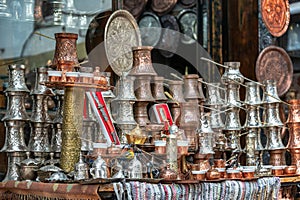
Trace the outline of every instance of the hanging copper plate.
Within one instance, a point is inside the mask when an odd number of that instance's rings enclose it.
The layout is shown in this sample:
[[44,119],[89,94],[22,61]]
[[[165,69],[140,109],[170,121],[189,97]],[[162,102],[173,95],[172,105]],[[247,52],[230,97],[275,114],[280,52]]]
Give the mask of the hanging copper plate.
[[131,13],[136,19],[140,16],[144,9],[146,5],[148,0],[124,0],[123,3],[123,8]]
[[167,13],[171,11],[176,4],[177,2],[177,0],[152,0],[151,8],[152,6],[152,8],[158,15],[162,15]]
[[261,83],[265,80],[269,80],[273,79],[273,80],[277,81],[277,85],[278,95],[281,96],[287,92],[290,87],[292,82],[293,70],[293,65],[291,60],[289,56],[284,49],[281,48],[276,46],[270,45],[272,46],[270,46],[266,48],[260,53],[256,62],[256,76],[257,80]]
[[132,47],[141,46],[141,38],[139,29],[135,19],[128,11],[124,10],[116,10],[110,17],[105,27],[104,39],[105,49],[108,61],[112,69],[117,75],[121,76],[123,73],[126,74],[129,72],[132,67],[133,62],[133,58]]
[[262,18],[267,28],[272,35],[276,37],[280,37],[281,36],[286,32],[289,25],[290,19],[290,12],[289,1],[287,0],[261,0],[261,10]]

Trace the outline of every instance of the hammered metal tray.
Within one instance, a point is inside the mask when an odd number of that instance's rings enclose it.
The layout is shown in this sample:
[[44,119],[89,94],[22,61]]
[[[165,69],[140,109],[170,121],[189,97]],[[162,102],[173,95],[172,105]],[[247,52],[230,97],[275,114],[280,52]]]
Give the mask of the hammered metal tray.
[[270,46],[266,48],[260,53],[256,62],[256,77],[259,82],[262,83],[266,80],[275,80],[277,83],[277,87],[278,95],[281,96],[287,92],[290,87],[292,82],[293,70],[293,64],[289,56],[285,50],[279,47],[271,45],[272,46]]
[[124,73],[125,75],[129,72],[132,67],[133,63],[133,58],[132,47],[141,46],[141,38],[139,29],[135,19],[128,11],[124,10],[116,10],[110,17],[105,27],[104,38],[105,51],[107,56],[108,61],[112,69],[116,74],[120,76]]

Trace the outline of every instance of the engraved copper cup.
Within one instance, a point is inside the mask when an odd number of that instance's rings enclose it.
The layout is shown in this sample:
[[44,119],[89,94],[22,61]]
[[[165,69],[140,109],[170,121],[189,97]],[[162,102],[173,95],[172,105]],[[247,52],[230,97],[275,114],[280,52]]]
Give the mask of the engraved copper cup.
[[134,76],[156,76],[157,74],[154,69],[152,63],[151,54],[151,50],[154,48],[150,46],[137,46],[139,47],[134,47],[132,48],[133,54],[133,66],[130,72],[129,71],[129,75]]
[[150,77],[152,76],[137,76],[135,80],[134,86],[135,90],[135,95],[138,101],[154,101],[154,99],[152,95],[151,90],[150,82],[152,78]]
[[288,123],[289,131],[289,139],[287,147],[290,149],[295,149],[300,148],[300,123],[298,122],[294,122],[296,123]]
[[285,151],[287,150],[283,149],[276,149],[278,150],[273,150],[269,151],[270,155],[270,165],[277,166],[281,166],[286,165],[285,156]]
[[174,101],[181,103],[181,102],[185,102],[184,96],[183,93],[183,84],[185,84],[181,81],[173,80],[169,81],[168,81],[170,93],[171,94],[173,98],[170,102],[171,103],[175,103]]
[[152,90],[152,94],[155,100],[155,101],[160,102],[166,102],[167,100],[167,98],[164,93],[164,86],[163,88],[164,77],[156,76],[155,77],[154,75],[153,80],[154,81],[151,88]]
[[205,101],[205,98],[202,85],[203,78],[198,78],[198,88],[200,99],[201,101]]
[[200,99],[201,97],[199,92],[198,83],[199,76],[196,74],[188,74],[183,76],[184,82],[184,97],[186,101],[192,101]]
[[288,123],[296,123],[300,122],[300,99],[291,99],[293,100],[289,100],[288,103],[292,106],[289,106],[288,118],[286,122],[286,123],[290,124]]
[[55,33],[56,44],[54,56],[53,60],[52,65],[56,68],[60,61],[69,61],[73,62],[74,65],[78,65],[79,64],[78,60],[76,43],[78,36],[77,34],[71,33]]
[[297,167],[297,169],[296,174],[300,175],[300,148],[296,148],[298,149],[290,149],[291,157],[291,163],[292,165],[296,165]]

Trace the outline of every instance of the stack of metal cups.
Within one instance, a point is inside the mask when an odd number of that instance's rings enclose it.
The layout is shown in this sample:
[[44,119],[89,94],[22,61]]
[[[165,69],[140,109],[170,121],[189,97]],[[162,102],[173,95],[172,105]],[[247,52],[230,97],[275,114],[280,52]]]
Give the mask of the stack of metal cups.
[[200,123],[199,118],[200,120],[200,115],[199,102],[204,102],[205,98],[202,91],[202,86],[201,89],[201,93],[199,90],[199,81],[198,83],[199,76],[196,74],[189,74],[183,76],[184,86],[183,96],[186,102],[181,104],[181,111],[180,128],[184,130],[186,136],[189,141],[189,146],[191,151],[197,151],[199,142],[198,143],[197,127],[198,129]]
[[221,79],[226,88],[226,105],[229,109],[226,109],[225,121],[225,125],[223,130],[227,138],[226,149],[232,151],[236,153],[241,152],[240,139],[240,135],[242,127],[241,126],[239,114],[242,104],[240,100],[240,94],[239,92],[240,86],[244,81],[243,75],[239,71],[240,66],[240,62],[226,62],[223,64],[227,67]]
[[277,90],[276,81],[272,80],[267,80],[262,84],[264,84],[263,105],[264,105],[263,118],[263,122],[264,132],[267,137],[267,143],[265,149],[269,151],[270,157],[270,164],[276,166],[281,166],[286,164],[285,159],[285,155],[286,147],[283,145],[281,137],[281,131],[283,127],[283,124],[280,118],[279,111],[279,106],[281,102],[280,98],[279,98]]
[[117,88],[118,92],[116,93],[118,93],[116,98],[112,100],[113,116],[115,116],[115,122],[120,130],[121,128],[120,143],[123,144],[127,144],[126,134],[133,130],[136,126],[136,122],[134,118],[133,107],[134,102],[135,104],[136,98],[134,92],[134,83],[135,77],[122,75],[119,80]]
[[25,105],[25,96],[30,92],[27,87],[25,83],[25,65],[8,65],[9,74],[9,78],[8,87],[4,92],[7,97],[7,110],[5,115],[2,119],[4,123],[6,130],[5,144],[1,150],[1,152],[6,152],[8,159],[8,163],[6,176],[3,181],[14,180],[20,180],[19,167],[15,164],[20,162],[25,159],[25,153],[28,149],[25,143],[24,132],[24,127],[29,118],[26,112]]
[[51,89],[47,88],[47,87],[41,83],[48,82],[47,67],[41,67],[36,69],[36,76],[35,85],[31,93],[33,101],[32,111],[30,119],[31,133],[28,146],[29,150],[33,153],[35,158],[41,162],[45,160],[47,154],[49,154],[51,149],[50,150],[49,135],[49,129],[52,125],[52,121],[49,116],[48,111],[48,99],[49,95],[53,95],[54,94]]
[[247,133],[246,138],[246,144],[245,148],[246,158],[246,165],[249,166],[253,166],[257,165],[257,163],[258,159],[262,160],[262,153],[264,149],[261,143],[261,129],[262,125],[260,117],[260,107],[262,103],[260,95],[260,89],[259,85],[255,82],[246,82],[245,84],[246,86],[245,103],[247,110],[246,116],[246,120],[244,125],[244,129],[245,129]]
[[62,141],[62,131],[63,113],[63,108],[64,94],[64,90],[57,90],[55,91],[57,102],[57,110],[55,116],[53,120],[53,125],[51,143],[51,150],[56,158],[59,158],[60,156]]
[[299,132],[300,124],[300,99],[293,99],[288,101],[289,105],[290,104],[288,116],[286,123],[289,129],[289,141],[287,147],[288,148],[291,155],[292,165],[296,165],[297,169],[296,174],[300,175],[300,130]]
[[134,93],[136,98],[136,102],[134,105],[134,117],[136,122],[143,128],[150,122],[148,115],[148,111],[147,107],[150,102],[154,102],[155,100],[152,94],[151,87],[151,82],[157,74],[154,69],[152,63],[151,54],[151,50],[154,48],[150,46],[139,46],[132,48],[133,52],[133,66],[131,70],[128,75],[135,77],[134,84]]

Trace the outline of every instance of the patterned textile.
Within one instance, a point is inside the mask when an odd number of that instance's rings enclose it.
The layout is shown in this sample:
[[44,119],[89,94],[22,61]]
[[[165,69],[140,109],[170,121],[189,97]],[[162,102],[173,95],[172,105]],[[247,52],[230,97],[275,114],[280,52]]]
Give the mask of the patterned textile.
[[[198,184],[155,184],[135,182],[125,183],[123,184],[124,188],[125,196],[130,197],[127,199],[138,200],[142,199],[145,200],[154,200],[158,199],[175,200],[241,200],[245,199],[262,200],[274,200],[278,199],[278,195],[280,187],[280,179],[277,177],[266,177],[257,179],[259,180],[249,181],[228,180],[217,182],[202,182]],[[131,187],[127,186],[130,185]]]
[[94,200],[99,199],[98,191],[99,185],[87,185],[73,184],[51,183],[46,183],[27,181],[8,181],[6,182],[0,182],[0,199],[25,200],[37,199],[42,200],[46,199],[47,200]]

